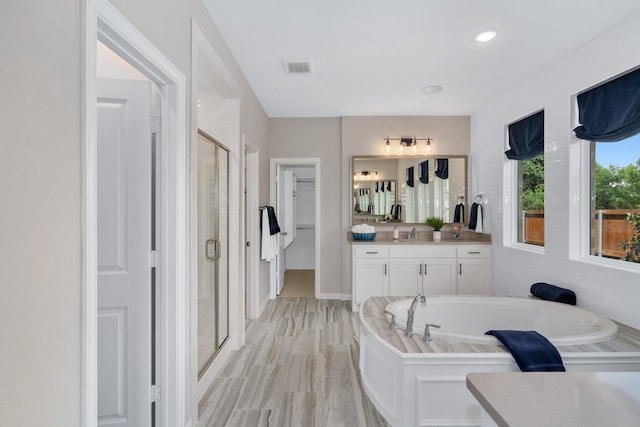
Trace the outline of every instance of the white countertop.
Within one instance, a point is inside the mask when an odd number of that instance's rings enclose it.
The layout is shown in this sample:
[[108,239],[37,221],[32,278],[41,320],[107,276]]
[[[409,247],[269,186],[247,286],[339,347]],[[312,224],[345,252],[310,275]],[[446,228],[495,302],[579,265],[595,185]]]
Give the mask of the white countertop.
[[471,373],[467,375],[467,387],[498,426],[522,427],[557,426],[567,427],[612,426],[640,426],[640,372],[529,372],[527,373]]

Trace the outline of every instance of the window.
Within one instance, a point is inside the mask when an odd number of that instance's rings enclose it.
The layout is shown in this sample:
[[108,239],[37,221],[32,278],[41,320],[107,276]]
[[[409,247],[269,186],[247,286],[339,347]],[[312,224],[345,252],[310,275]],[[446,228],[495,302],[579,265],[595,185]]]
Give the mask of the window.
[[589,177],[588,194],[590,202],[588,212],[588,230],[589,254],[600,257],[640,263],[640,68],[613,79],[578,95],[577,99],[579,124],[574,130],[577,137],[588,142],[589,156],[587,156]]
[[518,232],[517,237],[517,242],[541,246],[544,246],[544,154],[539,154],[535,159],[518,161],[517,172],[518,186],[517,201],[518,199],[517,214],[518,221],[517,228]]
[[513,209],[515,210],[512,223],[516,226],[514,242],[540,246],[544,246],[544,111],[539,111],[508,126],[509,149],[505,153],[508,159],[516,163],[512,169],[515,173],[514,184],[515,189]]
[[590,142],[590,241],[590,255],[635,262],[640,262],[640,257],[633,253],[627,245],[637,233],[634,218],[640,219],[640,134],[615,143],[601,142]]

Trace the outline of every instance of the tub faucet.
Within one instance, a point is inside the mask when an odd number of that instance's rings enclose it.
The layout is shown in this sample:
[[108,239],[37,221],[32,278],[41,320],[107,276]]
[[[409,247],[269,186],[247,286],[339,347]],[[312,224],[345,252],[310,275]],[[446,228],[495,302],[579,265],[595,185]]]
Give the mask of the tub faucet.
[[413,322],[414,318],[415,308],[418,302],[418,301],[422,303],[426,303],[426,298],[424,294],[418,294],[413,300],[409,309],[408,308],[408,313],[405,332],[405,336],[410,337],[414,336],[413,327]]

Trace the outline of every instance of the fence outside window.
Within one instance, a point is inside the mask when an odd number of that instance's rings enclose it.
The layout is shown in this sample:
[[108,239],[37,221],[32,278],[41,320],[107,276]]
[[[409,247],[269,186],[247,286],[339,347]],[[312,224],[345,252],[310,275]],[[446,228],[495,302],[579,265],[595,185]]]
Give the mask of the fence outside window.
[[[628,213],[640,213],[640,209],[605,209],[594,211],[593,236],[593,246],[591,252],[592,255],[601,256],[611,258],[620,259],[625,256],[625,252],[622,248],[621,243],[629,240],[636,233],[633,227],[626,219]],[[524,220],[524,242],[533,245],[544,246],[544,210],[523,210]]]

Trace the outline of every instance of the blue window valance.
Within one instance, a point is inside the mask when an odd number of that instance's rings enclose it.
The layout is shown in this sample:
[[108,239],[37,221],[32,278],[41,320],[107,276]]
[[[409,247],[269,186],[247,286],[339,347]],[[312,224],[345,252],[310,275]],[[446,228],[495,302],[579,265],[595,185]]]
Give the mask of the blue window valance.
[[506,157],[513,160],[530,160],[535,158],[544,152],[544,110],[524,118],[508,126],[509,142],[510,149],[505,152]]
[[413,166],[406,169],[407,173],[407,185],[412,188],[414,187],[414,168]]
[[577,96],[580,125],[573,130],[578,138],[591,141],[608,142],[616,142],[640,133],[640,68],[585,92]]
[[429,182],[429,176],[428,178],[429,173],[429,169],[428,160],[426,160],[420,163],[420,175],[419,179],[421,183],[426,184],[430,183]]
[[448,159],[440,159],[440,158],[436,160],[437,168],[435,172],[435,174],[438,178],[443,179],[448,179]]
[[390,191],[391,191],[391,187],[392,183],[390,180],[387,184],[387,190]]

